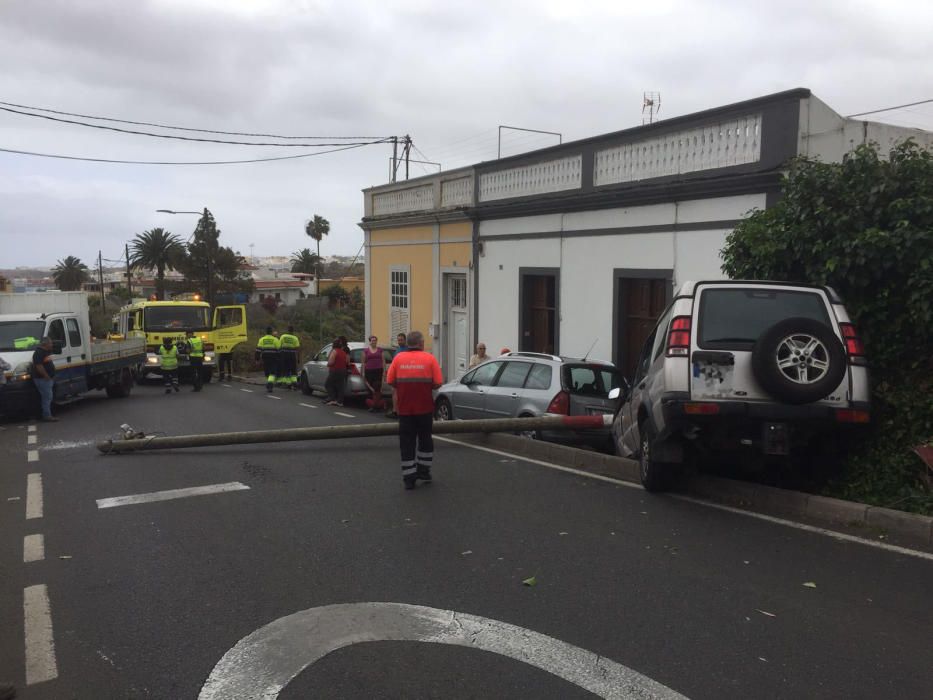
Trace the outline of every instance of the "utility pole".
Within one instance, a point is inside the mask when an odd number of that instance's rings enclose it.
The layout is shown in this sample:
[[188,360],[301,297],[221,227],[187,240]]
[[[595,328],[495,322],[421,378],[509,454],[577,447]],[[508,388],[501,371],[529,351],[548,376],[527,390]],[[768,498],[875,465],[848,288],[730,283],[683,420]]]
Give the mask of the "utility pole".
[[99,280],[101,300],[102,309],[105,311],[105,301],[104,288],[102,266],[102,251],[99,250],[98,270],[99,274]]
[[[212,236],[206,236],[207,250],[207,284],[206,291],[207,301],[210,307],[213,308],[213,268],[212,259],[214,252],[214,241]],[[202,232],[207,233],[209,211],[205,206],[202,218],[203,223]]]
[[130,302],[132,299],[132,288],[131,271],[131,267],[130,258],[128,250],[128,244],[125,244],[125,248],[127,283],[127,288]]
[[393,136],[393,152],[392,159],[391,178],[391,182],[397,182],[398,156],[398,137]]

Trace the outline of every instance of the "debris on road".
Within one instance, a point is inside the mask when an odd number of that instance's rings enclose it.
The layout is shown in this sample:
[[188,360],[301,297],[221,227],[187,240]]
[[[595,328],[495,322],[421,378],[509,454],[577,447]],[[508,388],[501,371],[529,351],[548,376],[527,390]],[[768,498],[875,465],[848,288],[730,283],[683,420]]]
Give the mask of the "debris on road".
[[470,555],[473,553],[472,550],[468,550],[461,552],[461,555],[466,556],[466,555]]
[[537,581],[535,576],[526,579],[522,581],[523,586],[532,587],[537,585]]
[[758,609],[755,610],[763,615],[774,618],[776,617],[776,614],[764,610]]
[[815,582],[805,582],[802,584],[804,587],[813,588],[817,588],[817,586]]

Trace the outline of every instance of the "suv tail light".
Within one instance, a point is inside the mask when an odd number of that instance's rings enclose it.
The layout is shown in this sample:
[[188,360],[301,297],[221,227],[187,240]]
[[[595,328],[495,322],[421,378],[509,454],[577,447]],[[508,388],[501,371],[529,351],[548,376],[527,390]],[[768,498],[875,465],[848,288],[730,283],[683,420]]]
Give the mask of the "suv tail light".
[[689,354],[691,326],[692,322],[691,317],[687,316],[679,316],[672,319],[669,329],[667,341],[667,356],[685,356]]
[[549,404],[546,412],[554,414],[569,415],[570,405],[570,397],[568,392],[562,390],[555,395]]
[[839,323],[841,333],[843,337],[845,348],[851,362],[855,358],[865,358],[864,347],[855,327],[852,323]]
[[349,365],[349,374],[358,376],[361,374],[358,366],[356,363],[350,362]]

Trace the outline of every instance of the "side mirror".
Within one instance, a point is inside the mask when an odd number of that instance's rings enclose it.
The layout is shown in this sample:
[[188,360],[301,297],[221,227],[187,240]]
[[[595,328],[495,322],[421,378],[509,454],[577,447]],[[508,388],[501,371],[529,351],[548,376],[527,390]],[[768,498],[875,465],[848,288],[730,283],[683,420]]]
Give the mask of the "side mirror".
[[476,383],[471,379],[473,378],[467,379],[469,378],[465,378],[461,379],[461,384],[462,384],[469,387],[470,386],[474,385]]
[[610,390],[608,397],[611,400],[615,400],[620,398],[622,394],[621,389],[617,387]]

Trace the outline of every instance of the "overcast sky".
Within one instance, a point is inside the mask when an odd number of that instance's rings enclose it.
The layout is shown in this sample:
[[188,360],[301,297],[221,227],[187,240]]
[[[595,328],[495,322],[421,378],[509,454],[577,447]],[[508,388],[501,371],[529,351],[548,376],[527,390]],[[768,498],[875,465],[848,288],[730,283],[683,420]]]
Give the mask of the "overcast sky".
[[[513,0],[345,2],[324,0],[1,0],[0,9],[0,101],[80,113],[209,129],[314,136],[385,136],[411,134],[420,155],[447,168],[495,158],[499,123],[562,132],[566,141],[640,124],[643,91],[660,91],[662,119],[795,87],[807,87],[843,115],[933,97],[933,65],[929,55],[933,5],[919,2],[787,1],[760,6],[746,1]],[[51,264],[72,254],[92,265],[100,248],[105,258],[118,258],[133,235],[158,225],[188,238],[197,218],[156,214],[155,209],[212,209],[226,243],[245,255],[285,255],[313,243],[302,233],[305,220],[318,213],[332,222],[321,253],[354,255],[361,247],[362,188],[388,181],[390,146],[380,145],[330,155],[251,165],[161,166],[98,164],[0,153],[0,267]],[[0,112],[0,148],[110,159],[197,161],[269,157],[312,150],[191,143],[107,132]],[[933,128],[933,103],[876,117],[897,124]],[[554,137],[515,134],[503,141],[507,154],[552,144]]]

